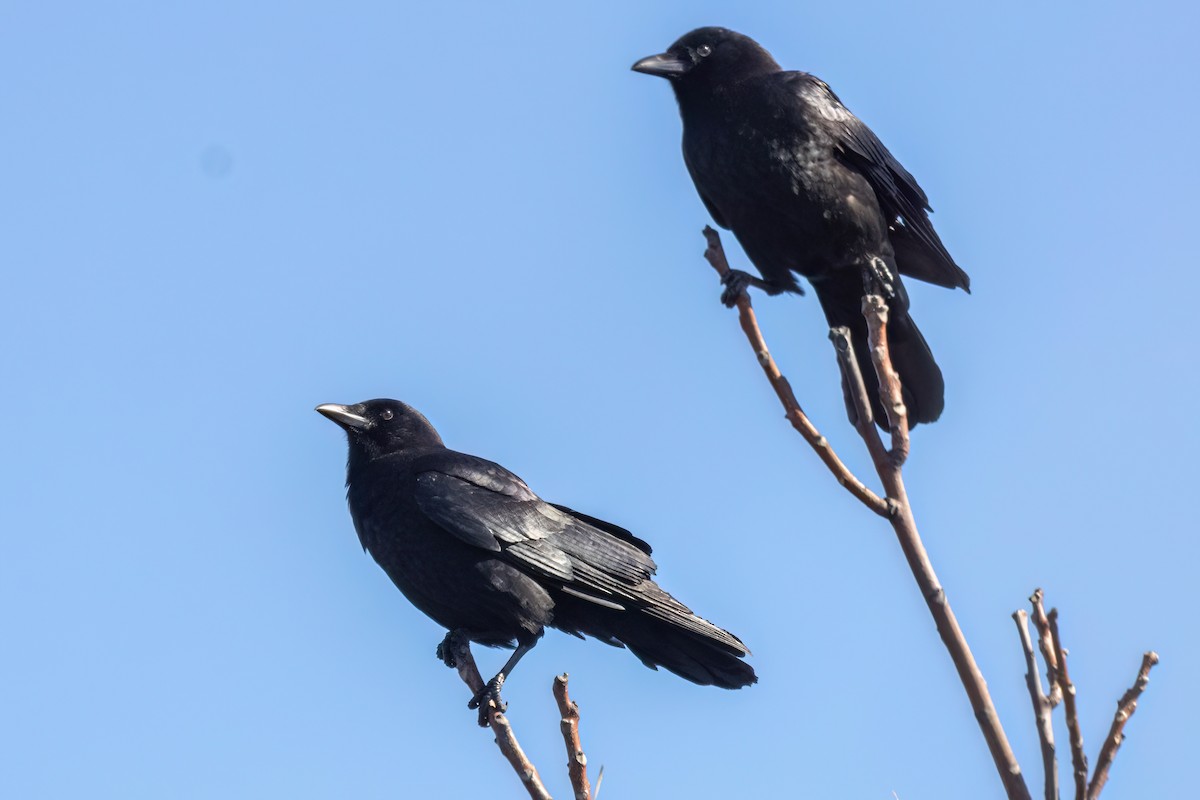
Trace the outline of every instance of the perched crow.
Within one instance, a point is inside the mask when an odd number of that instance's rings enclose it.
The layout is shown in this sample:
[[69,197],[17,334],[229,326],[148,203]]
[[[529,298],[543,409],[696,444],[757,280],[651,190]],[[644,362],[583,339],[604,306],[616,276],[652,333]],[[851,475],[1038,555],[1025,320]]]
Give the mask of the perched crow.
[[808,278],[831,326],[848,326],[854,337],[857,355],[881,425],[887,425],[867,344],[866,324],[860,311],[865,279],[877,284],[889,299],[889,352],[903,383],[910,424],[936,421],[944,407],[944,385],[941,372],[909,312],[909,300],[899,274],[947,287],[969,289],[969,278],[947,252],[928,219],[929,205],[924,191],[864,123],[847,110],[824,82],[805,72],[783,71],[766,50],[746,36],[715,26],[686,33],[665,52],[635,62],[633,70],[670,79],[683,121],[683,154],[698,193],[717,224],[732,230],[763,279],[735,270],[727,278],[722,300],[729,306],[751,284],[773,295],[785,292],[803,293],[792,272]]
[[754,670],[741,659],[749,652],[738,638],[700,618],[664,591],[651,579],[656,569],[649,545],[623,528],[538,498],[520,478],[493,462],[445,448],[436,430],[418,411],[396,400],[378,399],[350,406],[324,404],[315,409],[344,429],[348,435],[347,499],[361,543],[413,605],[450,631],[438,653],[451,665],[451,637],[465,638],[484,645],[516,648],[512,657],[472,703],[472,709],[490,696],[500,708],[499,692],[504,680],[549,625],[582,638],[585,633],[613,646],[626,646],[651,669],[661,666],[697,684],[737,688],[756,682]]

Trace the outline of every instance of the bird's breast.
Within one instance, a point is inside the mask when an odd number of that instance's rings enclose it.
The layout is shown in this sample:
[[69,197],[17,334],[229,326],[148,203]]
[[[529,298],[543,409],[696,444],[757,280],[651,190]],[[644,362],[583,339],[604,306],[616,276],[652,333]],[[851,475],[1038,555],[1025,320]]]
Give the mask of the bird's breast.
[[807,275],[818,274],[877,245],[883,233],[876,229],[879,212],[873,190],[859,174],[842,165],[831,143],[814,132],[805,129],[782,131],[743,120],[709,128],[685,140],[685,150],[699,191],[708,199],[735,234],[765,278],[784,269]]

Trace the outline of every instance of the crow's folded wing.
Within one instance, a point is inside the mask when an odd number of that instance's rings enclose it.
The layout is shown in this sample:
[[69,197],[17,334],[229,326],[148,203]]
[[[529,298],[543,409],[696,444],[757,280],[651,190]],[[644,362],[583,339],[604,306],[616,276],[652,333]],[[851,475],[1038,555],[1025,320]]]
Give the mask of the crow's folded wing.
[[934,229],[927,213],[932,211],[925,193],[914,178],[888,150],[870,128],[849,111],[826,83],[804,72],[779,73],[787,83],[792,96],[800,100],[795,109],[809,121],[818,120],[833,137],[843,162],[863,175],[871,185],[889,224],[901,271],[919,279],[950,288],[960,287],[969,291],[969,277],[953,260]]
[[567,588],[606,595],[623,595],[649,579],[656,569],[646,544],[617,526],[553,506],[537,497],[519,477],[494,463],[456,453],[453,458],[426,465],[416,476],[416,500],[423,513],[447,533],[473,546],[493,552],[533,576],[560,582]]

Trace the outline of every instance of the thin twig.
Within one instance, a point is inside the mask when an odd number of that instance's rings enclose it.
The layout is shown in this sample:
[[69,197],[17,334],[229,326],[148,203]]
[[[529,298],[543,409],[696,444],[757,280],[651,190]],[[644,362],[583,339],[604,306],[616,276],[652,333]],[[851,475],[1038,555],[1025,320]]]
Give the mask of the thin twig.
[[1076,702],[1076,689],[1070,679],[1066,656],[1068,651],[1063,648],[1058,626],[1058,611],[1053,607],[1047,615],[1048,624],[1058,665],[1058,675],[1063,695],[1063,702],[1071,749],[1076,800],[1085,800],[1087,788],[1088,764],[1079,723]]
[[[890,458],[873,419],[872,406],[868,398],[868,394],[854,349],[849,328],[842,326],[831,328],[829,336],[835,348],[835,352],[849,398],[850,405],[854,413],[853,424],[865,444],[873,464],[884,463]],[[889,497],[886,501],[893,514],[898,510],[895,500]]]
[[839,366],[845,381],[854,413],[853,424],[865,443],[874,464],[887,457],[887,451],[881,439],[874,421],[872,408],[868,398],[864,380],[854,351],[849,328],[842,326],[830,328],[829,338],[833,342]]
[[1108,778],[1108,773],[1116,754],[1124,739],[1123,728],[1136,709],[1138,699],[1148,684],[1150,669],[1159,662],[1159,657],[1153,650],[1144,654],[1141,666],[1134,684],[1122,697],[1118,702],[1118,707],[1108,735],[1098,756],[1094,773],[1088,788],[1087,800],[1097,800]]
[[[839,458],[802,409],[788,382],[779,369],[769,351],[757,323],[749,297],[744,293],[736,299],[741,326],[755,353],[756,358],[784,407],[787,419],[816,452],[838,482],[865,505],[877,514],[886,517],[891,513],[887,502],[864,485]],[[703,232],[708,245],[704,256],[722,278],[730,271],[718,232],[707,225]]]
[[1018,629],[1027,667],[1026,680],[1035,716],[1042,753],[1045,780],[1044,785],[1045,800],[1059,800],[1059,792],[1056,755],[1051,714],[1052,709],[1048,699],[1042,690],[1033,644],[1029,633],[1028,614],[1023,610],[1014,611],[1013,617]]
[[1047,677],[1048,685],[1047,698],[1052,709],[1062,701],[1062,691],[1058,674],[1058,662],[1043,603],[1044,595],[1042,588],[1037,588],[1029,599],[1032,606],[1032,620],[1039,633],[1039,648],[1047,668]]
[[881,399],[886,413],[892,441],[890,457],[898,467],[907,460],[910,448],[908,416],[904,402],[900,378],[890,360],[886,338],[886,327],[888,320],[888,308],[882,297],[870,293],[862,299],[862,312],[868,321],[871,356],[879,381]]
[[[843,367],[843,378],[852,393],[853,407],[859,410],[858,428],[871,452],[874,465],[886,491],[886,501],[867,489],[834,454],[828,443],[807,418],[771,356],[757,324],[748,298],[744,294],[737,299],[740,322],[762,368],[784,406],[793,425],[815,450],[841,484],[868,507],[891,522],[910,567],[963,683],[1010,800],[1032,800],[1019,766],[1008,742],[982,676],[934,572],[917,531],[901,475],[900,464],[908,446],[893,438],[895,458],[883,448],[872,446],[872,435],[878,442],[878,434],[870,424],[863,425],[863,419],[871,419],[860,410],[869,403],[860,373],[857,377],[845,365],[854,361],[852,344],[846,336],[843,344],[835,330],[831,335],[837,347]],[[880,385],[885,385],[893,371],[887,349],[885,325],[878,314],[869,314],[868,325],[875,321],[870,340],[880,342],[878,358]],[[707,226],[703,232],[709,245],[704,257],[723,277],[729,269],[716,231]]]
[[[506,716],[497,709],[493,701],[488,700],[488,723],[494,734],[497,746],[512,766],[533,800],[551,800],[551,796],[543,784],[537,771],[520,746]],[[472,655],[468,640],[461,638],[453,641],[455,666],[460,677],[475,696],[484,689],[485,684]]]
[[568,770],[571,784],[576,800],[589,800],[591,792],[587,775],[587,760],[581,744],[579,732],[579,722],[580,718],[578,704],[570,700],[568,692],[568,675],[564,673],[554,679],[553,691],[561,716],[560,726],[566,747],[568,758]]

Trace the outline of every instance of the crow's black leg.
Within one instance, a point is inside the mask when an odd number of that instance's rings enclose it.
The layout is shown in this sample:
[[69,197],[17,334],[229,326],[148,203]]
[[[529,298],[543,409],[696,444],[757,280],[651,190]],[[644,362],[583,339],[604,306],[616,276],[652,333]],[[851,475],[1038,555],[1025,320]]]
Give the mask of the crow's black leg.
[[863,270],[864,294],[878,294],[889,300],[895,297],[894,277],[891,270],[881,258],[873,256]]
[[[736,304],[738,297],[746,293],[747,288],[752,286],[761,290],[771,296],[777,295],[789,290],[787,288],[764,280],[741,270],[731,269],[721,277],[721,283],[725,287],[721,295],[721,302],[727,307],[731,308]],[[797,293],[803,294],[802,290],[797,287]]]
[[500,698],[500,692],[506,679],[512,672],[516,665],[526,653],[533,649],[536,642],[529,644],[519,644],[514,653],[502,668],[468,704],[468,709],[479,709],[479,726],[487,727],[489,714],[488,701],[494,703],[497,710],[502,712],[506,710],[507,704]]

